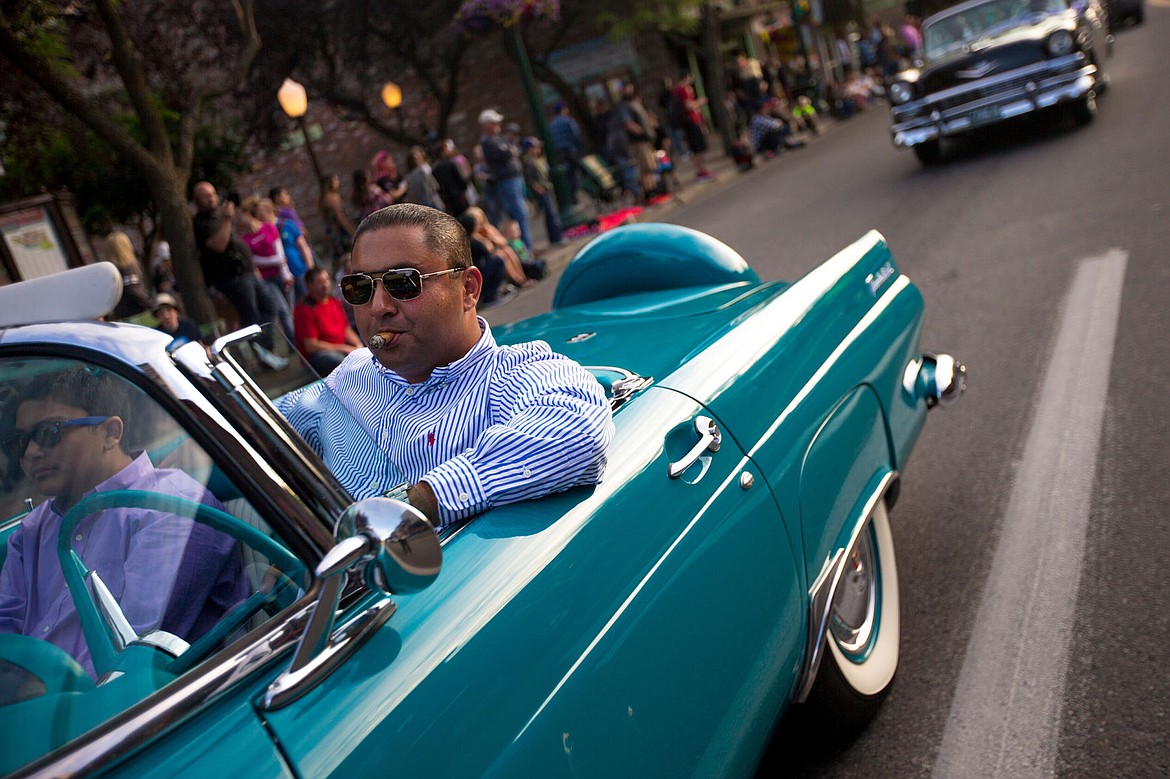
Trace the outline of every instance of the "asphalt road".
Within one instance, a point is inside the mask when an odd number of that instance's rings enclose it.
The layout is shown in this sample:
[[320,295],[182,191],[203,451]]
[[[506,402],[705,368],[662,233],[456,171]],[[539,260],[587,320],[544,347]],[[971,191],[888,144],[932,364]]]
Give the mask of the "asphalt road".
[[893,692],[867,732],[844,748],[814,748],[782,727],[760,776],[1000,776],[1137,777],[1170,775],[1170,578],[1166,561],[1170,543],[1170,438],[1167,434],[1170,379],[1170,88],[1163,46],[1170,37],[1170,5],[1149,3],[1145,25],[1119,31],[1098,119],[1086,128],[1046,120],[980,136],[938,169],[921,169],[911,153],[892,149],[882,106],[839,124],[805,150],[777,159],[670,214],[669,219],[711,233],[741,252],[765,279],[799,277],[873,227],[885,235],[900,266],[923,290],[928,308],[922,346],[960,356],[971,370],[968,395],[952,409],[934,413],[904,477],[901,499],[892,515],[903,604],[901,664]]

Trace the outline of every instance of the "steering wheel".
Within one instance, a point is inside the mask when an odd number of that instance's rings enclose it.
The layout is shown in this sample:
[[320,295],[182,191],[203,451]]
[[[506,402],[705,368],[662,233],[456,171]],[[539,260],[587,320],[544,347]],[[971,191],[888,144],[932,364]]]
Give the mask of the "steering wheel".
[[[85,583],[85,578],[90,572],[70,544],[74,530],[87,515],[113,508],[133,508],[163,512],[194,520],[226,534],[264,555],[283,574],[296,582],[303,582],[306,571],[304,564],[294,555],[266,534],[218,508],[177,496],[140,490],[111,490],[86,497],[73,506],[64,517],[58,534],[57,552],[67,586],[76,609],[96,673],[100,676],[111,668],[122,644],[128,622],[114,598],[103,598],[104,617]],[[259,609],[283,592],[283,588],[275,587],[267,593],[257,593],[229,612],[221,622],[194,645],[204,650],[231,633]],[[203,641],[210,636],[215,641]]]

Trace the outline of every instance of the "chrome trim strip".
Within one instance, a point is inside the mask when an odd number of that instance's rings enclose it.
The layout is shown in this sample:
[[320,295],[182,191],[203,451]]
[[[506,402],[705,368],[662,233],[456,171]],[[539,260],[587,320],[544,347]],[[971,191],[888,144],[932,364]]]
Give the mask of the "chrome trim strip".
[[846,561],[852,555],[863,531],[867,528],[878,503],[899,477],[897,470],[890,470],[885,473],[874,491],[865,502],[847,547],[837,549],[830,559],[826,561],[809,592],[809,627],[804,664],[794,701],[803,704],[812,688],[823,655],[825,635],[830,607]]
[[89,572],[90,585],[96,605],[104,621],[105,632],[111,640],[115,652],[119,652],[126,648],[129,644],[138,639],[138,635],[124,614],[120,606],[96,570]]
[[177,658],[185,652],[191,646],[188,642],[176,635],[162,630],[152,630],[138,639],[136,643],[148,645],[168,654],[173,658]]

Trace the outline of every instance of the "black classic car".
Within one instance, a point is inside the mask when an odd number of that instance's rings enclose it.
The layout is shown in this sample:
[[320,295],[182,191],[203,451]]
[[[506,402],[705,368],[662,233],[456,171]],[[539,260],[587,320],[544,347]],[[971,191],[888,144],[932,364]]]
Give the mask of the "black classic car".
[[962,135],[977,128],[1052,109],[1067,110],[1078,124],[1088,124],[1096,114],[1098,96],[1108,83],[1102,66],[1112,47],[1101,0],[970,0],[927,18],[923,24],[923,58],[917,67],[899,73],[889,88],[894,146],[912,149],[921,163],[932,166],[942,160],[944,139]]

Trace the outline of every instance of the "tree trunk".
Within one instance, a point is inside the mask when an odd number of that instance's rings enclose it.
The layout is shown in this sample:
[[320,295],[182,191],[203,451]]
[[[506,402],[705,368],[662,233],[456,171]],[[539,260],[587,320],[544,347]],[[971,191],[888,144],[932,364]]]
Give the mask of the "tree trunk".
[[211,302],[198,258],[198,250],[195,243],[192,219],[185,192],[185,184],[176,172],[152,171],[147,178],[152,197],[157,205],[166,237],[170,245],[173,266],[178,288],[182,296],[187,314],[201,324],[213,322],[218,316]]

